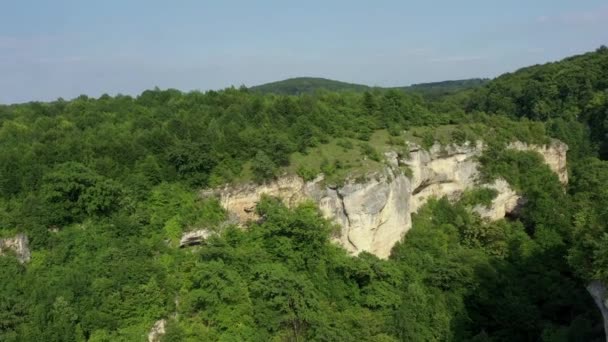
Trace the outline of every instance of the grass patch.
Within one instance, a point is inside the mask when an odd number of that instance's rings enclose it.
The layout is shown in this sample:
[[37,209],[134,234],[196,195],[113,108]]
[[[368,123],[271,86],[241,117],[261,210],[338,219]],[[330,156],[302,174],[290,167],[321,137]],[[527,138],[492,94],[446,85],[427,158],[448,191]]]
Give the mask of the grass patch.
[[[336,185],[343,184],[347,178],[361,179],[372,173],[382,170],[385,164],[384,152],[393,151],[406,158],[409,153],[408,141],[429,149],[436,141],[445,146],[452,143],[461,144],[467,141],[485,140],[488,144],[505,146],[508,142],[516,140],[525,141],[533,143],[543,143],[547,140],[535,123],[525,121],[519,122],[499,120],[492,117],[484,117],[487,123],[472,123],[455,125],[427,126],[411,127],[406,131],[391,135],[388,130],[378,130],[371,133],[365,141],[358,139],[354,136],[333,139],[308,149],[305,153],[297,152],[290,155],[290,164],[279,171],[278,175],[289,174],[296,174],[307,180],[313,180],[319,173],[324,173],[326,183]],[[253,174],[250,162],[245,162],[239,176],[234,181],[237,185],[253,181]],[[403,173],[411,176],[411,170],[404,169]]]
[[359,140],[350,138],[342,138],[333,140],[310,149],[305,153],[295,152],[290,159],[290,164],[286,169],[287,174],[297,174],[307,180],[312,179],[320,173],[325,173],[325,183],[338,185],[343,184],[347,178],[355,178],[382,170],[384,166],[384,157],[382,153],[387,149],[383,148],[379,148],[378,138],[374,132],[369,143],[363,142]]

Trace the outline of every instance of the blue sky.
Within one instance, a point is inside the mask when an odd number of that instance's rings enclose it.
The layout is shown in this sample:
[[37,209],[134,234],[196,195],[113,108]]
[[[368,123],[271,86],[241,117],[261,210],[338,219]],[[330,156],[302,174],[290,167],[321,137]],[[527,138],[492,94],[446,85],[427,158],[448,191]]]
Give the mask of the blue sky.
[[104,93],[137,94],[152,87],[202,90],[223,88],[232,85],[252,85],[298,76],[316,76],[372,85],[386,86],[475,77],[492,77],[532,64],[541,63],[592,50],[608,42],[608,1],[581,0],[441,1],[329,1],[247,1],[225,0],[221,1],[91,0],[0,0],[0,103],[8,103],[73,97],[83,94],[98,96]]

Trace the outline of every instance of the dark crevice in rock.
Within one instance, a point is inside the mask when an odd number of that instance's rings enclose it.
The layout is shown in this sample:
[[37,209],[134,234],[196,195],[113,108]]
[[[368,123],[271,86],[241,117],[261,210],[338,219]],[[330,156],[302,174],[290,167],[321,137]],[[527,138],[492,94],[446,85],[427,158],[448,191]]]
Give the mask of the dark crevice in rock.
[[446,184],[453,183],[453,181],[449,180],[433,181],[429,181],[427,180],[418,186],[412,193],[412,195],[416,195],[424,190],[430,186],[434,184]]
[[351,223],[349,215],[347,211],[344,203],[344,199],[343,195],[338,191],[340,190],[334,190],[339,201],[342,209],[342,211],[347,221],[348,226],[348,230],[346,234],[347,239],[348,241],[355,250],[358,250],[357,246],[356,246],[350,238],[350,231]]

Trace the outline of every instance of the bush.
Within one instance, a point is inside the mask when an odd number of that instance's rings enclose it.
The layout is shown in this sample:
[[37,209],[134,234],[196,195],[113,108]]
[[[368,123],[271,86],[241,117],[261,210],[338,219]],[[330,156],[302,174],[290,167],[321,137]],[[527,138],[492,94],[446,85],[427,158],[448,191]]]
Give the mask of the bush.
[[321,164],[321,170],[326,176],[330,176],[334,174],[335,170],[336,170],[335,163],[331,164],[327,159],[328,158],[324,158]]
[[368,157],[372,160],[379,162],[381,159],[380,154],[368,143],[361,143],[360,142],[359,147],[364,155]]
[[252,166],[251,166],[255,181],[259,183],[272,179],[276,176],[278,169],[275,163],[262,151],[258,151],[258,152],[252,161]]
[[348,150],[353,148],[354,147],[353,143],[349,140],[343,139],[341,139],[337,141],[337,145],[344,148]]
[[475,188],[475,189],[468,191],[464,193],[461,200],[464,205],[469,205],[474,206],[480,204],[486,206],[490,206],[493,200],[498,194],[497,190],[490,188]]
[[436,140],[433,133],[429,131],[427,131],[423,133],[422,138],[422,147],[428,150],[429,149],[433,146]]
[[298,176],[302,177],[305,181],[309,181],[313,180],[316,176],[318,172],[315,172],[313,169],[303,165],[298,168],[296,172]]

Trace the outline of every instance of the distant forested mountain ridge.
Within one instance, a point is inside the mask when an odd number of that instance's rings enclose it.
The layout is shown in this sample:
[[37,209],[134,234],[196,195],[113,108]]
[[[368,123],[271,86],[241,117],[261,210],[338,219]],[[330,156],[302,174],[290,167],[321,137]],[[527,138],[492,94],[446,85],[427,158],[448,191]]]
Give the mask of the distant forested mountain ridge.
[[465,90],[478,88],[490,82],[490,79],[482,78],[471,78],[473,79],[451,80],[436,82],[413,84],[402,88],[403,90],[421,93],[425,95],[434,96],[438,96],[450,94]]
[[322,89],[329,91],[346,92],[344,91],[357,92],[370,91],[375,89],[379,90],[384,89],[395,89],[414,92],[431,95],[444,95],[467,89],[476,88],[485,84],[490,80],[477,78],[461,80],[452,80],[437,82],[414,84],[410,86],[388,87],[373,87],[365,85],[344,82],[322,78],[304,77],[297,77],[275,82],[268,83],[256,86],[250,87],[251,91],[263,93],[271,93],[285,95],[290,95],[309,94]]
[[360,84],[349,83],[322,78],[308,77],[297,77],[275,82],[268,83],[251,87],[250,90],[255,92],[266,93],[271,93],[285,95],[290,95],[309,94],[321,89],[340,92],[347,91],[361,92],[362,91],[370,90],[372,87]]

